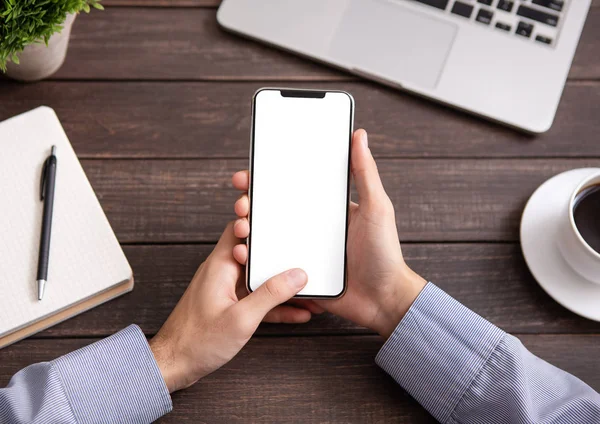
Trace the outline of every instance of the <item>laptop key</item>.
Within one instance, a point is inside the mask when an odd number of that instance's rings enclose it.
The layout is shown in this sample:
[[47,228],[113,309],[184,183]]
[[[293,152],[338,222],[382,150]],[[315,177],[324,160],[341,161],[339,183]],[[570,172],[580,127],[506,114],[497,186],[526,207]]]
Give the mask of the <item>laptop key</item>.
[[548,8],[555,11],[561,12],[563,8],[564,4],[564,0],[533,0],[532,3],[538,5]]
[[511,31],[511,25],[506,24],[501,22],[497,22],[495,26],[497,28],[508,32]]
[[440,9],[445,10],[449,2],[449,0],[415,0],[418,2]]
[[[497,0],[495,5],[496,9],[500,10],[499,15],[503,12],[510,13],[554,27],[558,26],[559,16],[549,11],[560,12],[564,9],[565,0]],[[449,9],[450,0],[415,0],[416,2],[430,6],[465,18],[470,19],[474,12],[476,4],[493,7],[495,0],[455,0]],[[494,22],[495,13],[493,9],[492,10],[482,7],[478,7],[477,14],[474,20],[482,24],[490,26]],[[517,26],[515,33],[520,36],[531,39],[534,34],[534,24],[524,21],[520,21]],[[498,21],[494,23],[494,27],[502,31],[509,32],[513,31],[513,26],[504,22]],[[536,42],[552,45],[554,41],[552,38],[536,34],[535,37]],[[534,5],[536,6],[531,7],[525,4]],[[515,9],[515,2],[522,4],[517,4]]]
[[456,1],[453,6],[451,12],[458,15],[468,18],[470,18],[474,8],[474,6]]
[[507,12],[511,12],[514,4],[514,2],[509,0],[499,0],[497,7],[499,9]]
[[516,34],[520,35],[524,37],[530,38],[533,31],[534,26],[531,24],[523,22],[519,22],[516,32]]
[[517,11],[517,15],[531,19],[545,24],[554,27],[558,26],[558,16],[525,6],[521,5]]
[[491,23],[493,16],[493,12],[482,8],[483,9],[480,9],[476,18],[476,21],[488,25]]
[[537,35],[535,39],[537,41],[546,44],[551,45],[553,40],[551,38],[540,35]]

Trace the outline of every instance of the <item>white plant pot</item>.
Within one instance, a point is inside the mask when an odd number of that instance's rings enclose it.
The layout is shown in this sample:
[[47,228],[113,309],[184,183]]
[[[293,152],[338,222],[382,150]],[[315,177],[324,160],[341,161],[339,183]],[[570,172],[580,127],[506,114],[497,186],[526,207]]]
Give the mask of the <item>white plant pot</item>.
[[6,75],[14,79],[22,81],[37,81],[48,77],[56,72],[62,65],[66,56],[72,26],[76,16],[75,14],[69,14],[66,18],[61,32],[53,34],[49,40],[48,45],[42,42],[33,44],[26,46],[22,52],[18,54],[20,65],[8,61]]

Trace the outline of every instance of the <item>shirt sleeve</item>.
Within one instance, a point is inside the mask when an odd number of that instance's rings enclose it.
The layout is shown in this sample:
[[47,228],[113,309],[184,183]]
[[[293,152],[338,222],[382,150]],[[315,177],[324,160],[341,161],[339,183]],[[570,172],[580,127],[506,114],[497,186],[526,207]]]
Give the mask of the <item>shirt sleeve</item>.
[[376,357],[376,362],[441,423],[551,423],[600,422],[600,394],[577,378],[553,366],[530,353],[518,339],[504,332],[464,306],[430,282],[423,290]]
[[104,423],[149,423],[172,410],[171,398],[145,337],[138,326],[131,325],[118,333],[52,361],[35,364],[25,368],[14,375],[6,388],[0,388],[0,422],[13,423]]

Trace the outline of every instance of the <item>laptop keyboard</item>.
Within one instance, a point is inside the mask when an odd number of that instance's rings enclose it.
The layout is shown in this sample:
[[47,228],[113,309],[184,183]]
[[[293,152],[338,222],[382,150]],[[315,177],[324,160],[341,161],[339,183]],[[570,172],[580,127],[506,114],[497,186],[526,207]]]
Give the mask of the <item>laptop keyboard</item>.
[[556,40],[559,28],[567,8],[567,0],[412,0],[431,7],[460,19],[471,21],[495,31],[499,31],[511,34],[524,40],[529,40],[539,45],[553,46]]

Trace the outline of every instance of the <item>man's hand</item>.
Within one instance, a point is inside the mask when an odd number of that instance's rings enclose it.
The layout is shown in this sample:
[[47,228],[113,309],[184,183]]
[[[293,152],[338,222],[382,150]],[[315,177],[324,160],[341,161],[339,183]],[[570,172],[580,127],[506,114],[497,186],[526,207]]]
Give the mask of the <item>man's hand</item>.
[[[351,202],[350,209],[347,251],[348,257],[348,289],[345,295],[339,299],[313,301],[328,311],[371,329],[388,338],[427,282],[411,270],[404,261],[398,237],[393,206],[382,185],[375,162],[368,147],[367,133],[363,130],[357,130],[354,134],[352,144],[352,170],[359,197],[359,204]],[[240,171],[234,175],[232,180],[235,187],[244,192],[235,205],[235,211],[239,218],[234,225],[234,233],[239,238],[246,238],[249,233],[249,224],[247,218],[249,211],[249,201],[247,193],[249,186],[249,171]],[[238,263],[245,264],[247,260],[247,246],[239,243],[233,250],[233,254]]]
[[312,311],[316,313],[322,312],[317,306],[302,302],[296,307],[282,304],[299,292],[307,284],[307,275],[301,270],[293,269],[273,277],[251,294],[247,294],[240,265],[233,259],[232,252],[235,245],[239,243],[233,232],[233,225],[229,223],[213,252],[199,268],[181,299],[157,335],[149,342],[160,370],[170,392],[185,388],[227,363],[240,351],[254,333],[261,321],[291,323],[303,323],[310,320]]

